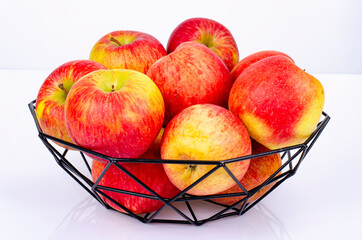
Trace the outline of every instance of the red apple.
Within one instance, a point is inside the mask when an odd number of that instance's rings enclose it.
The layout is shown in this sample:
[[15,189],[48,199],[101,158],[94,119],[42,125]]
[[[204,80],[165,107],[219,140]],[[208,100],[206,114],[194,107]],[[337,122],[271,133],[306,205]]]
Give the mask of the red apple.
[[275,56],[279,55],[289,57],[293,62],[293,59],[286,54],[278,51],[268,50],[264,50],[266,51],[262,51],[254,53],[244,58],[239,62],[235,65],[231,72],[231,75],[234,81],[235,81],[240,74],[248,67],[253,64],[265,58],[272,57],[270,56]]
[[141,156],[139,157],[142,159],[161,159],[161,155],[160,151],[161,143],[165,128],[162,127],[159,133],[154,141],[148,150]]
[[[149,187],[162,197],[167,198],[171,198],[180,192],[169,180],[163,168],[162,164],[148,163],[126,163],[121,165],[124,167]],[[161,201],[147,198],[129,195],[108,191],[102,191],[120,204],[136,214],[149,213],[157,210],[164,205]],[[152,194],[114,165],[112,165],[102,179],[99,184],[103,186],[140,193],[145,194],[152,195]],[[144,154],[139,158],[160,159],[160,150],[161,140],[164,132],[164,128],[161,128],[161,130],[157,137],[145,154]],[[92,166],[92,176],[94,181],[96,181],[106,166],[106,163],[101,162],[94,160]],[[115,204],[106,198],[102,197],[110,206],[119,211],[124,212],[124,210],[120,208]]]
[[172,33],[168,41],[167,48],[167,52],[170,53],[172,52],[182,43],[190,41],[202,43],[208,47],[212,50],[221,58],[231,72],[231,69],[235,66],[239,59],[239,55],[237,45],[230,31],[224,26],[220,23],[214,20],[205,18],[192,18],[187,20],[186,20],[177,26]]
[[[236,116],[226,109],[213,104],[196,104],[185,109],[173,118],[167,126],[164,135],[161,145],[161,155],[162,159],[187,160],[202,160],[219,161],[249,155],[251,152],[251,143],[249,135],[243,123]],[[174,185],[181,190],[185,189],[217,165],[173,164],[168,164],[164,163],[164,168],[169,178]],[[188,191],[189,194],[200,195],[204,195],[215,194],[230,188],[236,183],[223,167],[221,167]],[[225,164],[239,181],[243,177],[249,165],[250,160],[246,160]]]
[[[169,180],[163,169],[162,164],[148,163],[123,163],[122,166],[159,195],[164,198],[171,198],[180,192]],[[162,207],[165,204],[159,200],[156,200],[138,196],[134,196],[105,190],[100,190],[135,214],[147,213],[155,211]],[[103,177],[99,184],[102,186],[114,188],[143,194],[152,195],[151,193],[114,165],[112,165]],[[106,166],[106,163],[95,160],[93,160],[92,169],[92,176],[94,181],[96,181]],[[124,210],[102,195],[102,199],[113,208],[124,213]]]
[[208,48],[202,44],[194,42],[188,42],[182,44],[173,52],[154,63],[148,71],[147,74],[158,86],[164,98],[166,111],[165,116],[165,125],[178,113],[185,108],[195,104],[210,103],[222,106],[227,107],[228,94],[233,83],[229,72],[225,65],[217,55]]
[[288,57],[278,55],[263,59],[247,67],[239,76],[236,80],[231,90],[229,98],[229,109],[243,121],[247,128],[251,137],[263,145],[270,149],[275,149],[302,143],[311,135],[320,119],[322,113],[324,102],[324,91],[320,82],[315,78],[301,69]]
[[[240,181],[240,182],[247,191],[249,191],[261,185],[273,174],[280,168],[282,164],[279,152],[278,154],[267,155],[267,156],[251,159],[249,167],[246,173]],[[256,200],[262,196],[271,189],[275,182],[274,182],[267,185],[253,195],[247,202],[252,202]],[[213,199],[216,202],[227,205],[231,205],[244,198],[243,195],[239,197],[232,197]],[[256,154],[271,151],[255,141],[252,141],[252,154]],[[239,192],[243,193],[243,190],[237,185],[225,191],[220,193],[221,194],[240,193]]]
[[157,39],[150,35],[145,33],[134,31],[114,31],[102,37],[94,46],[91,51],[89,59],[96,61],[111,69],[132,69],[144,73],[146,73],[150,66],[158,59],[168,54],[163,46]]
[[[88,60],[74,60],[64,64],[55,69],[44,81],[38,93],[36,101],[36,116],[42,131],[47,134],[57,138],[68,142],[72,142],[67,132],[64,120],[64,105],[69,91],[76,81],[85,75],[96,70],[105,69],[104,66],[96,62]],[[68,148],[62,144],[56,143],[62,146]]]
[[162,96],[158,88],[150,78],[143,74],[134,70],[116,69],[111,70],[102,70],[94,72],[85,76],[76,83],[69,92],[65,105],[65,121],[67,129],[72,140],[77,144],[81,146],[108,156],[118,158],[136,158],[142,155],[150,146],[160,131],[164,117],[164,104]]

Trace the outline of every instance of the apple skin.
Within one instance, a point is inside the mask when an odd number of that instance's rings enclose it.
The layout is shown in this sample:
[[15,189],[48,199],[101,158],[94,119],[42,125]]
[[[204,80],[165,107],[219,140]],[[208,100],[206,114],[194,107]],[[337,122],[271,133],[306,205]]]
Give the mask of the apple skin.
[[114,31],[104,36],[100,39],[97,42],[92,48],[89,59],[96,61],[111,69],[130,69],[138,71],[142,73],[146,73],[150,66],[157,60],[163,56],[168,55],[162,44],[155,38],[149,34],[135,31]]
[[[277,154],[267,155],[267,156],[251,159],[249,167],[246,173],[240,181],[240,182],[247,191],[257,187],[263,183],[273,174],[281,167],[282,163],[281,158],[279,153]],[[266,192],[270,190],[275,183],[275,182],[267,185],[254,194],[248,201],[248,203],[252,202],[263,196]],[[239,197],[232,197],[213,199],[213,201],[223,204],[227,205],[231,205],[244,198],[243,195]],[[271,151],[255,141],[252,141],[252,154],[256,154]],[[228,194],[233,193],[244,192],[237,184],[229,189],[220,193],[221,194]]]
[[[169,180],[161,164],[151,163],[124,163],[121,165],[163,198],[171,198],[180,192]],[[149,213],[157,210],[165,204],[158,200],[118,193],[105,190],[101,190],[117,202],[131,211],[136,214]],[[112,165],[102,179],[99,184],[103,186],[150,195],[153,195],[130,177],[114,165]],[[95,160],[92,161],[92,176],[94,181],[96,181],[106,166],[106,163]],[[125,211],[109,200],[102,196],[102,199],[113,208],[121,212],[125,212]]]
[[[169,180],[163,168],[162,164],[148,163],[126,163],[121,165],[124,167],[157,193],[162,197],[171,198],[180,192]],[[140,197],[122,194],[108,191],[103,191],[119,203],[136,214],[149,213],[157,210],[164,205],[161,201]],[[135,192],[153,195],[137,183],[114,165],[112,165],[100,182],[100,185]],[[162,137],[164,132],[164,128],[161,128],[161,130],[149,149],[139,158],[144,159],[160,159],[160,149]],[[107,164],[105,163],[93,160],[92,167],[92,176],[94,181],[96,181]],[[102,197],[105,202],[118,211],[124,212],[125,211],[109,200],[104,197]]]
[[237,63],[239,59],[239,55],[237,45],[235,40],[231,33],[225,26],[218,22],[214,20],[206,18],[191,18],[184,21],[177,26],[171,34],[168,41],[167,48],[167,52],[170,53],[174,51],[180,44],[189,41],[202,43],[208,47],[212,50],[221,58],[228,68],[230,72]]
[[[226,109],[213,104],[196,104],[185,109],[173,118],[167,126],[161,144],[161,155],[162,159],[187,160],[204,160],[219,161],[249,155],[251,152],[251,141],[248,133],[243,123],[236,116]],[[165,164],[164,168],[169,178],[174,185],[182,191],[216,166],[214,165]],[[188,191],[187,193],[195,195],[204,195],[215,194],[230,188],[237,183],[229,176],[226,170],[221,167]],[[225,164],[239,181],[243,177],[248,168],[250,160],[246,160]]]
[[[162,96],[158,88],[151,79],[144,74],[133,70],[117,69],[111,70],[102,70],[96,71],[85,76],[76,83],[69,92],[65,105],[65,121],[68,132],[73,142],[78,145],[108,156],[118,158],[136,158],[142,155],[150,146],[160,131],[164,117],[164,104]],[[102,158],[92,157],[102,162]]]
[[[41,128],[44,133],[65,141],[72,143],[66,128],[64,120],[64,106],[67,95],[72,86],[82,77],[91,72],[102,69],[107,69],[104,66],[96,62],[88,60],[74,60],[63,64],[55,69],[45,80],[41,86],[36,99],[36,116]],[[54,142],[61,146],[70,149],[70,148],[62,144]]]
[[289,58],[293,61],[294,61],[291,57],[284,53],[279,51],[269,50],[263,50],[265,51],[260,51],[252,54],[244,58],[239,62],[235,65],[231,72],[232,79],[235,81],[240,74],[247,68],[251,65],[265,58],[278,55],[285,56]]
[[167,56],[163,57],[152,65],[148,71],[147,74],[158,86],[164,98],[166,111],[165,116],[165,125],[178,113],[187,107],[196,104],[210,103],[222,106],[227,108],[227,104],[229,92],[233,83],[230,73],[225,65],[217,55],[204,45],[196,42],[187,42],[178,46],[178,48]]
[[298,67],[290,58],[279,55],[263,59],[251,65],[242,72],[236,80],[230,92],[229,99],[229,109],[242,120],[248,130],[251,137],[266,147],[272,150],[302,143],[311,135],[320,119],[322,112],[325,98],[323,87],[318,80]]
[[161,155],[160,150],[162,139],[165,129],[166,128],[162,127],[159,133],[154,141],[151,145],[149,149],[141,156],[140,155],[140,159],[161,159]]

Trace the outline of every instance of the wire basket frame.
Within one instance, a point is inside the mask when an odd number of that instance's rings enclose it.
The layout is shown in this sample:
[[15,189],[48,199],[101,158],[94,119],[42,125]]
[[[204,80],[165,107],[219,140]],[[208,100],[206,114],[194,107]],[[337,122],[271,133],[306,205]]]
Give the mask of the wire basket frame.
[[[28,105],[38,131],[38,136],[54,158],[58,165],[95,199],[107,209],[113,209],[110,205],[106,203],[105,199],[114,204],[125,212],[116,211],[122,214],[124,214],[139,220],[144,223],[171,223],[190,224],[198,226],[208,222],[232,216],[243,215],[287,179],[296,173],[302,161],[306,156],[326,126],[330,119],[329,115],[324,112],[322,113],[323,117],[312,134],[304,143],[265,152],[222,161],[180,160],[115,158],[104,155],[43,133],[36,118],[35,109],[35,104],[36,100],[32,100]],[[211,170],[197,180],[185,189],[171,198],[166,198],[162,197],[139,179],[128,170],[121,165],[127,162],[142,164],[152,163],[159,164],[208,165],[214,166]],[[236,178],[227,166],[228,162],[229,163],[267,156],[274,154],[281,154],[282,166],[277,170],[266,180],[261,184],[253,189],[247,190]],[[190,189],[194,187],[218,169],[224,169],[240,188],[240,192],[236,193],[217,194],[202,196],[191,195],[187,193]],[[145,214],[136,214],[105,193],[105,191],[118,193],[161,201],[163,203],[162,207],[153,212]],[[150,193],[147,194],[103,186],[99,182],[111,166],[114,166],[131,178]],[[108,163],[96,181],[92,180],[90,161],[92,161],[86,154],[95,156],[103,159]],[[221,204],[212,200],[224,197],[243,197],[232,205]],[[254,201],[250,201],[253,196],[260,190],[269,185],[270,189]],[[198,209],[202,205],[213,205],[213,211],[199,213]],[[77,152],[54,144],[54,141],[70,148],[78,151],[77,160],[71,152]],[[82,167],[75,166],[75,160],[78,164],[80,158],[82,162]],[[167,215],[163,217],[160,215]]]

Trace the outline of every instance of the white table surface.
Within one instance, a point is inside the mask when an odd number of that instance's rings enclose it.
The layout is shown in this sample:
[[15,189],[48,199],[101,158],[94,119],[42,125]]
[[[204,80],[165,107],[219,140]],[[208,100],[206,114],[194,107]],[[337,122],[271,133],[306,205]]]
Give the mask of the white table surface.
[[256,206],[244,215],[239,217],[231,217],[211,222],[199,227],[188,225],[162,224],[144,224],[132,218],[104,208],[97,202],[60,168],[37,136],[37,132],[27,105],[31,100],[35,99],[41,84],[52,70],[0,70],[1,116],[0,121],[1,135],[0,214],[0,239],[255,239],[362,239],[362,155],[358,153],[362,148],[362,75],[346,75],[314,74],[323,84],[326,94],[325,111],[331,116],[331,120],[314,146],[301,165],[296,175],[286,181]]

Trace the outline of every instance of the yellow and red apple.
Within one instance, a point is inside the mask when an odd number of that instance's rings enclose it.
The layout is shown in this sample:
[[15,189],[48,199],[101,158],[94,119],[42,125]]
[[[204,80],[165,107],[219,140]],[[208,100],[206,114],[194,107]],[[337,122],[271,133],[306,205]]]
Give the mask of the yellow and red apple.
[[161,151],[160,153],[161,144],[165,128],[163,127],[162,127],[159,133],[154,141],[151,145],[149,149],[143,154],[140,157],[140,159],[161,159]]
[[154,62],[168,53],[160,42],[154,37],[149,34],[136,31],[113,31],[104,36],[96,42],[91,51],[89,59],[96,61],[111,69],[130,69],[145,73]]
[[324,102],[324,91],[320,82],[314,77],[297,66],[291,58],[280,55],[265,58],[252,64],[243,71],[238,77],[234,83],[229,96],[229,109],[243,121],[251,137],[269,149],[274,149],[281,148],[302,143],[311,135],[319,121],[322,113]]
[[[167,159],[188,161],[193,160],[201,160],[220,161],[244,156],[251,154],[251,141],[248,133],[243,123],[236,116],[226,109],[213,104],[198,104],[186,108],[174,117],[167,126],[161,144],[161,155],[162,159]],[[216,165],[187,164],[165,163],[164,168],[169,178],[174,185],[181,190],[184,190],[216,166]],[[236,183],[224,168],[221,167],[189,190],[187,192],[194,195],[204,195],[215,194],[230,188]],[[225,164],[238,180],[242,179],[248,168],[250,160],[246,160]]]
[[223,62],[217,55],[204,45],[196,42],[187,42],[178,46],[176,50],[154,63],[146,73],[158,86],[164,98],[166,111],[165,116],[165,125],[178,113],[187,107],[196,104],[200,104],[209,103],[227,107],[228,96],[233,82],[229,71]]
[[73,142],[81,146],[108,156],[118,158],[136,158],[142,155],[150,146],[160,131],[164,118],[164,102],[161,93],[158,88],[152,80],[144,74],[133,70],[117,69],[111,70],[102,70],[96,71],[85,76],[76,83],[69,92],[68,96],[65,103],[65,121],[68,132]]
[[[169,180],[161,164],[149,163],[123,163],[122,166],[123,167],[159,195],[164,198],[171,198],[180,192]],[[165,204],[162,201],[139,196],[134,196],[130,194],[126,194],[105,190],[101,190],[115,201],[125,207],[132,212],[136,214],[149,213],[157,210]],[[152,194],[117,167],[115,165],[111,165],[99,183],[99,185],[132,192],[150,195]],[[92,176],[94,181],[96,181],[106,167],[106,163],[95,160],[92,161]],[[103,196],[101,196],[103,200],[113,208],[121,212],[126,212],[110,200]]]
[[[281,158],[279,153],[277,154],[273,154],[251,159],[249,167],[247,171],[243,177],[240,182],[247,191],[249,191],[261,185],[262,184],[281,167],[282,163]],[[253,196],[249,198],[248,202],[252,202],[256,200],[262,196],[271,189],[275,182],[272,182],[267,185],[255,193]],[[239,201],[245,197],[241,196],[239,197],[230,197],[213,199],[213,201],[223,204],[227,205],[231,205]],[[271,151],[255,141],[252,141],[252,154],[265,153],[263,152]],[[239,193],[243,193],[243,191],[237,184],[229,189],[220,193],[221,194]]]
[[253,64],[265,58],[276,56],[281,55],[279,56],[284,56],[289,57],[293,62],[293,59],[288,56],[288,55],[284,53],[279,51],[269,50],[263,50],[265,51],[261,51],[251,54],[243,59],[235,65],[231,72],[232,79],[235,81],[240,74],[248,67]]
[[174,51],[180,44],[189,41],[202,43],[208,47],[213,51],[221,58],[231,72],[232,69],[237,63],[239,59],[239,55],[237,45],[234,38],[229,30],[225,26],[218,22],[214,20],[206,18],[191,18],[184,21],[177,26],[171,34],[168,41],[167,48],[167,52],[170,53]]
[[[64,120],[64,105],[69,91],[74,84],[76,82],[82,77],[91,72],[105,68],[104,66],[96,62],[88,60],[75,60],[63,64],[54,70],[44,81],[38,93],[36,101],[36,117],[43,132],[57,138],[68,142],[72,142],[67,131]],[[67,146],[57,143],[62,146],[68,148]]]
[[[163,198],[171,198],[180,192],[169,180],[163,168],[163,164],[149,163],[126,163],[121,165],[134,175],[140,180]],[[102,191],[114,200],[134,213],[137,214],[147,213],[155,211],[162,207],[165,204],[159,200],[156,200],[148,198],[118,193],[110,191],[102,190]],[[107,171],[99,183],[102,186],[110,187],[123,190],[150,195],[153,195],[116,166],[112,165]],[[161,130],[149,149],[139,158],[144,159],[160,159],[160,149],[162,137],[164,132],[164,128],[161,128]],[[93,160],[92,167],[92,176],[94,181],[96,181],[106,167],[106,163]],[[105,197],[101,196],[105,202],[118,211],[124,212],[124,210]]]

